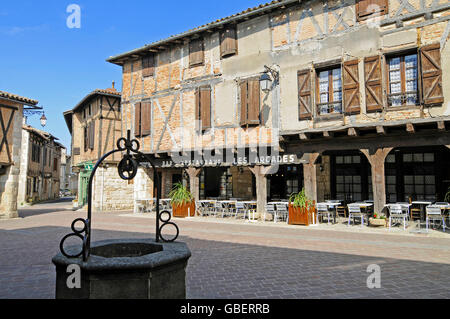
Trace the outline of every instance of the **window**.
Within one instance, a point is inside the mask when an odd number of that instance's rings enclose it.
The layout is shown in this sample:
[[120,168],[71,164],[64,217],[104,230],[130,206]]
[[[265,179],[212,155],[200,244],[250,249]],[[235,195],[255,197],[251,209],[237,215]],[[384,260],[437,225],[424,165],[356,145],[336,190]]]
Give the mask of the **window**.
[[387,65],[388,65],[389,81],[389,85],[388,106],[393,107],[419,105],[418,78],[418,56],[415,52],[414,54],[405,55],[388,58]]
[[91,116],[92,112],[92,109],[91,104],[89,104],[88,109],[88,116]]
[[143,103],[139,102],[135,104],[135,136],[138,137],[143,137],[147,136],[151,134],[151,103]]
[[84,152],[87,152],[88,148],[88,130],[87,126],[85,127],[84,128]]
[[56,173],[57,169],[57,158],[54,158],[53,168],[53,172],[54,170]]
[[189,65],[191,67],[199,66],[204,64],[204,46],[203,39],[198,39],[190,42],[189,47],[189,56],[190,60]]
[[370,18],[379,16],[387,14],[388,10],[388,1],[386,0],[359,0],[356,4],[357,20],[360,21]]
[[241,116],[240,121],[241,126],[256,125],[260,125],[263,121],[260,117],[260,86],[259,77],[254,79],[249,79],[240,83]]
[[324,70],[318,70],[317,73],[318,100],[317,109],[319,115],[332,114],[342,114],[342,76],[341,67],[337,68],[330,69]]
[[234,55],[238,54],[238,48],[236,26],[230,26],[220,32],[220,41],[221,57],[224,58]]
[[151,56],[144,57],[142,60],[142,76],[145,77],[149,77],[154,75],[155,64],[154,61],[154,55],[149,55]]
[[211,128],[211,87],[199,87],[196,92],[196,121],[200,122],[201,127],[202,131]]

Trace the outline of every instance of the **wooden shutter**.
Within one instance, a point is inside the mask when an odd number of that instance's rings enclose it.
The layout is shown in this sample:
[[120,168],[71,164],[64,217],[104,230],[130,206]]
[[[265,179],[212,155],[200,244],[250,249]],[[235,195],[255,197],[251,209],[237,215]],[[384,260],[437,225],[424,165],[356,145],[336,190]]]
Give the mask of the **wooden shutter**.
[[248,101],[247,120],[249,125],[260,125],[260,84],[259,79],[253,79],[248,81]]
[[84,152],[87,152],[88,148],[88,128],[86,125],[84,128]]
[[237,54],[238,52],[237,41],[237,37],[236,26],[229,26],[220,33],[220,39],[221,57],[223,58],[228,56]]
[[142,137],[151,135],[151,103],[142,103],[141,118],[141,132]]
[[421,73],[423,93],[423,102],[425,106],[429,106],[443,103],[444,101],[442,86],[442,72],[441,63],[440,44],[436,43],[431,45],[425,46],[420,49],[421,69]]
[[388,0],[359,0],[356,5],[357,19],[359,21],[364,20],[372,16],[378,16],[387,14],[388,10]]
[[139,102],[135,104],[135,136],[137,137],[141,137],[141,103]]
[[372,112],[381,111],[383,108],[383,86],[382,79],[381,56],[375,56],[366,58],[365,59],[364,67],[365,79],[366,105],[367,112]]
[[80,155],[80,148],[78,147],[74,147],[73,150],[73,155]]
[[204,61],[204,48],[203,39],[198,39],[190,42],[189,46],[190,52],[189,56],[190,58],[190,67],[199,66],[199,65],[203,65]]
[[0,106],[0,164],[4,165],[13,163],[12,151],[13,145],[14,114],[16,109],[11,107]]
[[211,128],[211,88],[209,87],[201,87],[200,90],[200,114],[202,123],[202,127],[203,129],[207,129]]
[[154,55],[149,55],[151,56],[147,56],[142,59],[142,73],[143,77],[149,77],[154,75]]
[[312,111],[311,113],[312,106],[311,73],[310,69],[306,70],[298,71],[298,83],[299,105],[299,119],[301,120],[312,119]]
[[344,62],[343,67],[343,96],[344,112],[347,114],[359,114],[360,112],[359,76],[358,67],[358,61],[356,58],[355,60]]
[[93,121],[90,124],[89,128],[90,130],[89,143],[89,147],[92,151],[94,149],[95,137],[95,121]]
[[247,81],[243,81],[240,85],[240,96],[241,108],[240,125],[243,126],[248,124],[247,116],[248,112],[248,83]]

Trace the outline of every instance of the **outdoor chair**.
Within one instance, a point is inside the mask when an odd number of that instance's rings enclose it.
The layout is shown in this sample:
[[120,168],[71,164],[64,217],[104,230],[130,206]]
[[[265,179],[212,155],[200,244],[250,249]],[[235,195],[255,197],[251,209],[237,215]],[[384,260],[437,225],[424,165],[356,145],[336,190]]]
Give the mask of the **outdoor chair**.
[[325,204],[317,204],[317,224],[319,224],[319,219],[321,216],[323,221],[323,217],[326,216],[327,218],[327,222],[328,226],[330,223],[330,219],[331,215],[329,209],[328,211],[328,206]]
[[434,221],[436,220],[440,220],[442,223],[443,228],[444,232],[446,227],[444,218],[441,208],[438,206],[430,206],[426,207],[426,228],[428,232],[429,226],[429,222],[432,221],[433,221],[433,227],[434,225]]
[[287,205],[283,204],[276,204],[276,208],[275,223],[277,222],[277,219],[279,219],[283,221],[288,221],[288,210]]
[[275,205],[273,204],[266,204],[265,207],[265,212],[272,215],[274,221],[276,222],[276,216]]
[[204,203],[199,201],[196,201],[195,203],[197,214],[203,217],[206,214],[205,207]]
[[[421,220],[420,219],[422,218],[421,213],[421,209],[417,207],[411,207],[410,212],[410,220],[413,221],[417,219]],[[409,198],[409,202],[412,206],[412,198]]]
[[401,205],[392,205],[390,206],[389,207],[389,229],[391,229],[392,221],[395,220],[403,220],[403,225],[405,231],[406,229],[406,222],[408,218],[408,214],[404,211]]
[[243,218],[246,219],[246,211],[244,203],[240,202],[236,202],[235,207],[235,218],[238,218],[239,214],[242,213],[243,213]]
[[337,217],[342,217],[347,218],[347,208],[345,206],[339,205],[341,206],[337,206],[336,211]]
[[350,226],[352,217],[353,219],[353,224],[355,224],[355,218],[360,218],[361,220],[361,226],[364,226],[364,215],[361,211],[361,210],[360,206],[356,205],[348,205],[349,218],[348,221],[348,226]]
[[213,215],[218,218],[219,214],[223,217],[223,214],[224,210],[223,206],[221,202],[215,202],[214,205]]

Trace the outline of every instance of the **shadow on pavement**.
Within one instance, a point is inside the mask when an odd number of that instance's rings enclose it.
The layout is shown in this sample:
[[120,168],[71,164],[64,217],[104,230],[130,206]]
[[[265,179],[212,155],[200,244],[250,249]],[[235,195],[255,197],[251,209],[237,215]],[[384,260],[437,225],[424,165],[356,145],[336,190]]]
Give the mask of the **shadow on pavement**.
[[[251,298],[315,299],[320,298],[450,298],[450,291],[447,285],[450,272],[450,265],[446,264],[433,263],[315,251],[262,246],[195,239],[190,237],[180,237],[179,240],[187,243],[192,252],[187,271],[188,299],[205,298],[225,299],[230,298],[244,299]],[[62,237],[70,232],[69,227],[37,227],[17,230],[0,230],[0,241],[9,243],[7,249],[2,249],[0,260],[0,298],[54,298],[55,271],[50,259],[59,251],[59,243]],[[100,230],[94,230],[92,241],[98,240],[124,238],[153,238],[155,234]],[[378,264],[381,268],[381,289],[367,289],[367,280],[370,274],[366,271],[370,264]]]

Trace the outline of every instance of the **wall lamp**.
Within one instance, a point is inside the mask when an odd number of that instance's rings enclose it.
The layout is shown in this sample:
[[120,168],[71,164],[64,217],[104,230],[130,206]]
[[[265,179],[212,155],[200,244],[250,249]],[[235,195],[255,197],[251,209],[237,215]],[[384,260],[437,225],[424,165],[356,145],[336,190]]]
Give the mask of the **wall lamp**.
[[272,83],[272,78],[274,82],[278,82],[279,78],[279,72],[267,66],[264,66],[265,70],[263,74],[261,75],[260,80],[260,85],[261,89],[264,93],[268,93],[271,91]]

